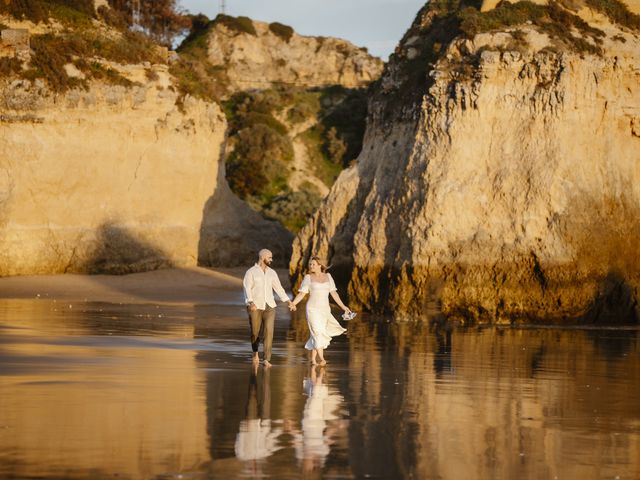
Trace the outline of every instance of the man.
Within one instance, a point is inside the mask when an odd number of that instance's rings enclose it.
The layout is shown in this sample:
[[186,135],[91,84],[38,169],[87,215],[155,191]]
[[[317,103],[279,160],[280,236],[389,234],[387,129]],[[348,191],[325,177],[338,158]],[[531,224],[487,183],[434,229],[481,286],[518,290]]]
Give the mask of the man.
[[270,367],[271,353],[275,316],[276,303],[273,294],[274,289],[282,301],[287,303],[291,311],[295,309],[289,297],[284,290],[275,271],[269,267],[271,265],[273,256],[271,251],[264,249],[259,252],[258,262],[246,272],[243,281],[245,300],[248,309],[251,337],[251,343],[254,363],[259,363],[258,348],[262,335],[263,341],[263,358],[265,367]]

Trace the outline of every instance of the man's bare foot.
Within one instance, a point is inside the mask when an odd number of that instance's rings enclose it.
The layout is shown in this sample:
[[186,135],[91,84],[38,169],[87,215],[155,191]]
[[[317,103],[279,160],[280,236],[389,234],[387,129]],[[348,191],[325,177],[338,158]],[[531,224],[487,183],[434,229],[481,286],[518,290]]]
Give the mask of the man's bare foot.
[[252,358],[252,362],[255,364],[259,363],[259,357],[257,352],[253,354]]
[[263,363],[264,367],[267,368],[271,367],[272,365],[270,361],[266,360],[264,360]]

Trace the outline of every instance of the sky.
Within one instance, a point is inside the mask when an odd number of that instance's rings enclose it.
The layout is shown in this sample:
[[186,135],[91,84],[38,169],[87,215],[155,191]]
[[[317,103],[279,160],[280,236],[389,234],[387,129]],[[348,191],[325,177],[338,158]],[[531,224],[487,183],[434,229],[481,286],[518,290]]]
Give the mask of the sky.
[[[338,37],[348,40],[358,46],[366,46],[370,53],[386,60],[414,19],[419,9],[425,4],[427,0],[226,0],[226,14],[234,16],[247,16],[255,20],[270,22],[277,21],[291,26],[300,34]],[[191,13],[203,13],[213,19],[219,12],[219,0],[180,0],[179,5]]]

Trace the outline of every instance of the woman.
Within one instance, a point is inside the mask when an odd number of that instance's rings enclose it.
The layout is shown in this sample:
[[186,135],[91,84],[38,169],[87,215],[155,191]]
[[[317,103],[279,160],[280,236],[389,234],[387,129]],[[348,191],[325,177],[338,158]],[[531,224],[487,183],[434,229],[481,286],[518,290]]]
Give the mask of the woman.
[[[304,347],[312,351],[311,360],[312,365],[326,365],[323,353],[324,349],[328,347],[332,337],[340,335],[346,331],[332,315],[328,297],[330,295],[339,306],[347,313],[351,313],[350,309],[343,304],[337,292],[335,284],[330,274],[326,273],[326,268],[321,262],[319,257],[313,256],[309,264],[309,274],[305,275],[298,293],[292,304],[294,308],[308,292],[310,296],[306,306],[306,312],[307,320],[310,331],[310,337]],[[319,364],[315,361],[319,358]]]

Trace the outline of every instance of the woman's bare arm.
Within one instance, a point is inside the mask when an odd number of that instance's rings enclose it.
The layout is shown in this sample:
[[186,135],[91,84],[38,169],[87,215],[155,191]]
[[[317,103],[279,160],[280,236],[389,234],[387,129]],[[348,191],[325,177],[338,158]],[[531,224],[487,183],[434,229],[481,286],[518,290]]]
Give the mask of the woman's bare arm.
[[350,310],[341,300],[339,295],[337,291],[331,291],[330,294],[331,296],[341,309],[345,311],[346,312],[350,312]]
[[294,306],[295,306],[305,297],[306,293],[307,292],[299,292],[292,302],[290,303]]

